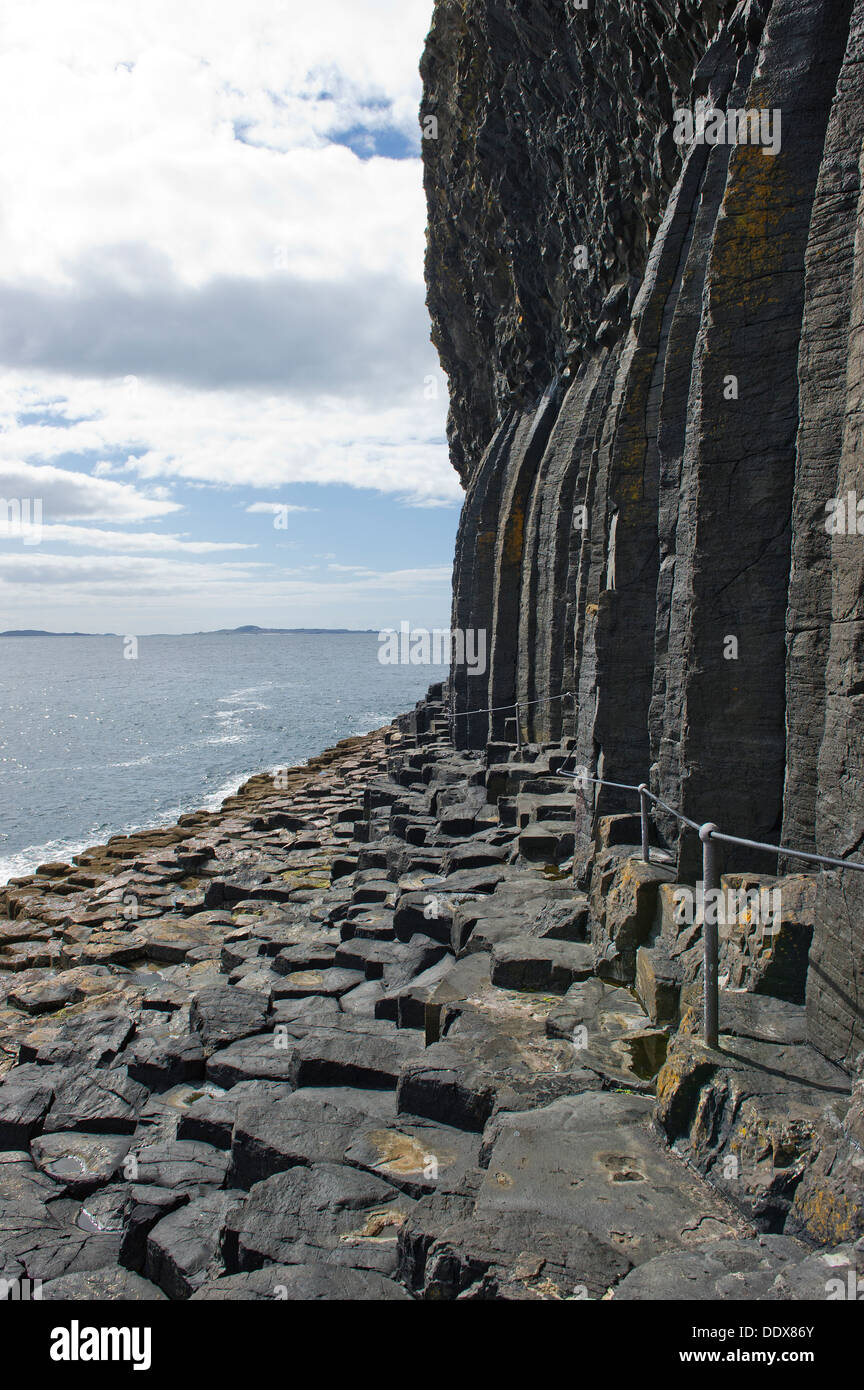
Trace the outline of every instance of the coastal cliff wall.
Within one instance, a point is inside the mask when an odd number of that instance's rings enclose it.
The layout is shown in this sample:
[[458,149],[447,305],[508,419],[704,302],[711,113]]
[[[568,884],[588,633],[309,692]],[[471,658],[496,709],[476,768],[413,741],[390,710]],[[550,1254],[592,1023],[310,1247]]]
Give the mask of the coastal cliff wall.
[[[427,277],[433,336],[450,382],[450,454],[466,490],[454,568],[453,627],[489,632],[488,670],[453,669],[454,714],[492,706],[497,712],[455,719],[457,742],[472,749],[506,736],[518,700],[522,739],[538,743],[570,740],[574,763],[613,781],[641,782],[690,817],[746,837],[859,859],[864,849],[862,546],[854,506],[864,489],[859,451],[864,262],[860,155],[864,138],[864,0],[765,0],[697,4],[682,0],[587,0],[438,0],[423,62],[423,118],[436,117],[423,149],[429,213]],[[829,1056],[849,1066],[864,1045],[864,882],[848,872],[822,875],[807,995],[812,1039]],[[677,111],[759,110],[776,145],[674,139]],[[634,808],[628,794],[602,787],[586,804],[576,840],[587,850],[596,814]],[[684,874],[696,877],[698,841],[670,818],[659,825]],[[774,868],[775,860],[741,850],[727,854],[726,869]]]

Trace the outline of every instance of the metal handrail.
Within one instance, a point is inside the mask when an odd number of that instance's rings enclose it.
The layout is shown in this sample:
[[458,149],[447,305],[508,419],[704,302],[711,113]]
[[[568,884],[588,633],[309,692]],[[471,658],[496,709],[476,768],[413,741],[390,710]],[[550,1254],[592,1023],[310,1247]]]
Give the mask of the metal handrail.
[[565,700],[574,696],[570,691],[555,695],[548,695],[530,700],[517,701],[494,707],[486,707],[470,710],[457,712],[451,708],[447,715],[452,728],[455,728],[456,719],[484,713],[501,712],[512,709],[515,713],[516,735],[516,747],[521,750],[522,744],[521,736],[520,709],[528,707]]
[[[638,793],[640,801],[641,850],[644,862],[650,862],[649,801],[661,808],[698,834],[702,844],[703,862],[702,890],[703,906],[704,982],[704,1008],[703,1035],[707,1046],[717,1048],[719,1035],[719,935],[717,919],[710,921],[705,911],[705,895],[720,888],[716,848],[716,842],[726,843],[837,868],[864,872],[864,863],[798,850],[782,845],[774,845],[721,832],[713,822],[698,823],[661,799],[645,783],[627,784],[558,769],[556,775],[583,785],[589,783]],[[517,701],[506,705],[459,712],[450,711],[451,725],[458,717],[513,709],[516,714],[517,749],[521,749],[520,708],[570,698],[574,693],[568,691],[560,695],[540,697],[530,701]]]
[[[864,862],[843,859],[799,850],[783,845],[776,845],[727,834],[712,824],[710,839],[771,853],[780,856],[789,856],[845,869],[851,869],[864,872]],[[700,834],[706,823],[696,822],[663,801],[644,784],[626,784],[580,774],[568,773],[559,769],[556,775],[581,783],[589,783],[638,792],[642,801],[650,800],[674,816],[680,821]],[[647,812],[642,818],[647,823]]]
[[640,798],[640,821],[642,857],[645,862],[650,862],[649,823],[648,801],[654,802],[697,833],[702,844],[703,862],[702,880],[704,967],[703,973],[704,995],[703,1037],[708,1047],[717,1048],[719,1036],[719,934],[717,921],[704,911],[707,893],[719,890],[720,885],[715,842],[721,842],[840,868],[864,872],[864,863],[797,850],[783,845],[774,845],[721,832],[713,822],[698,823],[663,801],[644,784],[625,784],[579,774],[566,773],[558,769],[558,775],[571,778],[578,784],[590,783],[609,786],[638,793]]
[[553,702],[557,700],[563,700],[571,697],[573,693],[568,691],[558,695],[539,697],[532,700],[517,701],[495,707],[486,707],[459,712],[451,711],[447,717],[453,720],[459,718],[482,713],[499,712],[506,710],[514,710],[518,712],[523,707]]

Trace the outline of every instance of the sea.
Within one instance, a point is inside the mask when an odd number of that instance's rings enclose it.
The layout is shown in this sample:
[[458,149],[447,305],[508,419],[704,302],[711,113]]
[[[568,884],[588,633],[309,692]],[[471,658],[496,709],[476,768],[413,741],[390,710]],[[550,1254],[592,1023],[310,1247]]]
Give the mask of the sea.
[[61,861],[116,834],[170,825],[183,813],[199,809],[214,810],[251,775],[299,764],[343,738],[379,728],[423,698],[429,685],[447,677],[446,666],[380,664],[378,633],[223,633],[139,638],[136,655],[121,636],[33,636],[0,638],[0,885],[48,861]]

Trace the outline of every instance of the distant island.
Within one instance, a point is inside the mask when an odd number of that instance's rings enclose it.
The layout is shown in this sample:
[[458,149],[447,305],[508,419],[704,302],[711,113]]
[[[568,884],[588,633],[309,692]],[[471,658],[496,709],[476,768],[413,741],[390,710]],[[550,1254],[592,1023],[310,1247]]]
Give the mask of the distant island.
[[[363,635],[376,633],[379,629],[309,628],[269,628],[252,625],[245,625],[232,629],[220,629],[193,633],[151,634],[140,634],[144,636],[178,636],[233,635],[237,634],[260,635],[298,634],[313,635]],[[0,638],[7,637],[112,637],[119,638],[120,634],[112,633],[54,632],[45,630],[24,629],[0,631]]]

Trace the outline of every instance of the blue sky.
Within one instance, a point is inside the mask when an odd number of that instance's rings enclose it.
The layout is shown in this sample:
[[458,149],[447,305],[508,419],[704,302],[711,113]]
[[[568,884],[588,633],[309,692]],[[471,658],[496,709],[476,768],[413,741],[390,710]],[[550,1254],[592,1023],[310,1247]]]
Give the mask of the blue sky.
[[165,632],[254,623],[266,626],[443,626],[448,622],[450,565],[461,496],[445,445],[446,386],[430,343],[422,274],[425,218],[417,114],[421,90],[417,70],[433,0],[251,0],[241,8],[220,0],[78,0],[30,0],[0,20],[0,369],[0,496],[13,507],[0,509],[0,627]]

